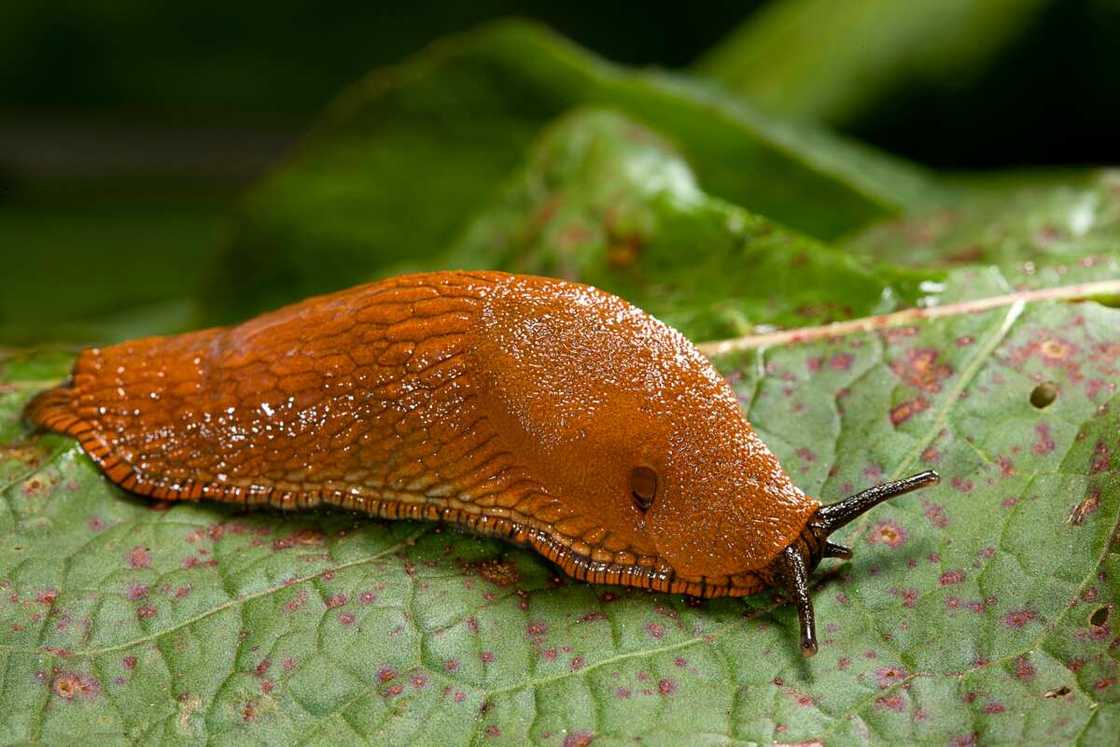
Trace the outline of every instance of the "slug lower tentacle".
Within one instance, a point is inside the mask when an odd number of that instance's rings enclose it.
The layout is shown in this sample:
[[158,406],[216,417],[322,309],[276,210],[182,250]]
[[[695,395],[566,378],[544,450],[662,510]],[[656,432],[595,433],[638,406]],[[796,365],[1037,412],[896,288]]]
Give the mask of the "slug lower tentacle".
[[828,533],[881,500],[930,483],[929,474],[867,491],[839,504],[824,507],[797,488],[747,422],[730,387],[696,348],[676,331],[615,296],[572,282],[491,272],[442,272],[398,277],[305,301],[233,327],[133,341],[80,353],[70,381],[33,399],[26,412],[31,423],[74,436],[110,479],[127,490],[165,500],[215,500],[296,510],[329,504],[381,517],[441,520],[531,546],[577,579],[707,597],[748,595],[776,582],[799,604],[805,652],[815,648],[807,577],[822,557],[848,557],[851,551],[826,541]]
[[849,559],[852,555],[851,549],[828,541],[828,536],[884,501],[939,482],[941,477],[934,471],[928,470],[909,477],[876,485],[836,503],[822,506],[808,523],[801,536],[782,551],[771,564],[770,573],[774,583],[781,588],[797,607],[801,630],[801,650],[805,656],[813,656],[818,649],[815,628],[815,614],[808,588],[808,577],[823,558]]

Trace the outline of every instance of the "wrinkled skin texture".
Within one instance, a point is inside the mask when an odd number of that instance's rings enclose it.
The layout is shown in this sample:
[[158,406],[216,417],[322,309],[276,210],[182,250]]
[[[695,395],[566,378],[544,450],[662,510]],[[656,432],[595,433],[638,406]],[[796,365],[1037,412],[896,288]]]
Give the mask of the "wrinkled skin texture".
[[[820,505],[797,489],[747,423],[729,386],[685,337],[617,297],[573,282],[486,272],[446,272],[400,277],[305,301],[233,327],[131,342],[81,353],[71,381],[34,399],[27,414],[35,424],[73,435],[113,481],[134,492],[163,499],[218,500],[293,509],[329,504],[390,518],[441,519],[533,546],[578,579],[709,596],[749,594],[773,580],[768,569],[776,557],[799,538]],[[634,468],[655,474],[655,492],[645,511],[635,497]]]

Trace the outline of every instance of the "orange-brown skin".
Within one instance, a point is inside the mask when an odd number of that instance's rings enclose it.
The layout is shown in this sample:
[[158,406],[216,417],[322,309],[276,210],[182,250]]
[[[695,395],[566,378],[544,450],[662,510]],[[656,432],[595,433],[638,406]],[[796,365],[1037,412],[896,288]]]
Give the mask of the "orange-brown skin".
[[[136,493],[168,500],[215,500],[292,509],[329,504],[388,518],[438,519],[531,545],[578,579],[709,597],[751,594],[772,581],[771,563],[791,544],[813,541],[805,527],[821,506],[796,488],[744,417],[732,390],[696,348],[679,333],[617,297],[583,285],[558,280],[485,272],[443,272],[394,278],[302,302],[233,327],[139,340],[81,353],[69,383],[41,395],[27,409],[32,422],[75,436],[112,481]],[[636,499],[634,469],[653,470],[657,486],[646,511]]]

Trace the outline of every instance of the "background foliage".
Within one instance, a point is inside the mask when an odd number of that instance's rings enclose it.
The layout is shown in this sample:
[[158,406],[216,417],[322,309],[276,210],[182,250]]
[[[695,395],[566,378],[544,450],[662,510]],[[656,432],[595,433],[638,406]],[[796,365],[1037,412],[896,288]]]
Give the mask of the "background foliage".
[[[1103,43],[1119,18],[1111,3],[986,0],[971,3],[789,0],[767,4],[732,30],[740,10],[723,7],[682,20],[632,12],[611,25],[601,9],[543,9],[537,14],[614,62],[536,23],[487,24],[406,56],[424,41],[505,10],[499,3],[440,13],[422,3],[405,16],[365,6],[337,20],[290,1],[262,13],[206,3],[157,15],[142,5],[6,6],[7,117],[0,139],[0,260],[8,270],[0,305],[0,551],[0,741],[324,741],[547,744],[796,742],[1110,743],[1120,726],[1117,383],[1120,355],[1115,290],[1086,299],[1069,287],[1119,277],[1120,176],[1098,165],[1115,160],[1117,64]],[[828,502],[877,480],[935,465],[947,479],[937,489],[887,505],[846,531],[856,560],[827,567],[815,592],[825,645],[811,662],[796,655],[793,613],[767,593],[742,601],[706,602],[569,583],[533,554],[431,525],[374,522],[344,514],[243,514],[226,507],[151,504],[110,487],[69,439],[29,434],[18,415],[31,394],[66,375],[75,346],[232,320],[314,293],[401,271],[443,266],[489,267],[578,278],[623,294],[701,342],[1052,288],[1067,300],[1008,302],[982,314],[951,313],[805,343],[789,337],[713,355],[760,432],[802,488]],[[346,88],[290,150],[290,137],[342,82],[379,63],[393,63]]]

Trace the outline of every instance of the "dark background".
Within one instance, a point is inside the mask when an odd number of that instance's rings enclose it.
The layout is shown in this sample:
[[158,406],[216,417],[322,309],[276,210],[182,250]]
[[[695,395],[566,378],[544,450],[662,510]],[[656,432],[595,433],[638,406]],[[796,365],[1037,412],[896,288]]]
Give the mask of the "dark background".
[[[376,66],[394,63],[439,37],[497,17],[516,15],[537,19],[609,59],[630,65],[685,68],[765,3],[726,1],[674,6],[643,3],[412,0],[406,3],[199,0],[167,4],[145,0],[8,0],[0,5],[0,265],[19,279],[0,292],[0,344],[69,336],[55,323],[114,312],[114,299],[128,299],[129,306],[183,296],[202,279],[201,269],[228,233],[228,215],[244,187],[270,166],[341,89]],[[992,60],[966,73],[918,76],[838,128],[856,138],[932,167],[957,170],[1120,163],[1120,3],[1113,0],[1043,0],[1045,7]]]
[[[0,97],[5,128],[47,122],[144,124],[183,128],[253,127],[284,135],[297,131],[344,86],[375,66],[392,63],[441,36],[498,16],[519,15],[540,20],[581,44],[617,62],[675,68],[688,65],[763,4],[760,0],[708,2],[685,6],[638,3],[414,0],[406,3],[200,0],[165,4],[141,0],[39,1],[13,0],[0,9]],[[957,168],[1112,162],[1120,160],[1120,3],[1110,0],[1063,0],[1051,3],[987,69],[949,79],[920,81],[843,128],[858,137],[928,165]],[[9,156],[20,143],[8,142],[3,153]]]

